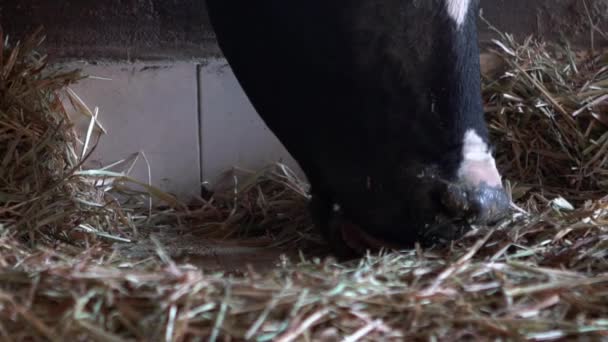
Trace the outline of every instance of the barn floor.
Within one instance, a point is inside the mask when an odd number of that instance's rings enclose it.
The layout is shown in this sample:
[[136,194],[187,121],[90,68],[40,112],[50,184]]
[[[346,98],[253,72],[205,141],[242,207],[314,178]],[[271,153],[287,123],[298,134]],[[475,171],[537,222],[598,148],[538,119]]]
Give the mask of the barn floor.
[[[208,272],[224,272],[234,274],[243,274],[252,270],[256,272],[263,273],[274,269],[286,260],[297,261],[303,256],[307,258],[323,258],[330,255],[326,245],[306,243],[300,245],[296,243],[288,247],[265,247],[272,242],[267,240],[249,239],[245,240],[231,239],[216,241],[188,236],[176,236],[172,234],[162,235],[155,235],[169,257],[178,263],[186,263]],[[152,257],[156,254],[156,245],[147,239],[143,239],[140,243],[132,244],[121,244],[113,246],[126,258],[140,260]]]
[[[517,341],[604,340],[608,337],[608,171],[608,53],[598,51],[575,54],[561,46],[553,49],[532,40],[520,44],[503,35],[495,51],[505,61],[493,69],[498,76],[484,80],[484,96],[492,133],[497,145],[498,163],[511,183],[507,184],[516,204],[512,217],[496,227],[478,227],[451,245],[369,255],[348,264],[325,258],[306,211],[306,185],[277,165],[248,176],[240,174],[212,197],[187,207],[168,194],[119,172],[81,167],[95,141],[90,130],[78,140],[64,108],[69,103],[91,118],[94,113],[64,89],[79,78],[77,73],[43,74],[44,61],[32,51],[44,40],[35,34],[15,49],[0,45],[0,156],[0,339],[10,341],[385,341],[431,341],[474,340]],[[148,207],[151,196],[165,205]],[[298,248],[308,251],[301,258]],[[281,250],[291,258],[281,258]]]

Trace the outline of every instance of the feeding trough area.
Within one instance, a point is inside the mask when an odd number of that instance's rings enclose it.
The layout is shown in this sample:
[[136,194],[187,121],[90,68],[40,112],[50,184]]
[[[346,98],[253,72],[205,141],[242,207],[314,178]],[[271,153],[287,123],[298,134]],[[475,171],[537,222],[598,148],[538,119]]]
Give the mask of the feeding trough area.
[[[314,226],[308,212],[309,186],[288,167],[278,162],[255,172],[229,169],[210,195],[185,202],[129,174],[132,163],[145,163],[145,156],[126,158],[120,163],[93,169],[84,166],[100,140],[112,135],[98,123],[99,110],[90,107],[72,87],[89,75],[53,67],[39,51],[44,43],[43,30],[18,39],[0,36],[0,336],[7,341],[130,341],[253,340],[257,341],[498,340],[545,341],[584,338],[597,341],[608,337],[608,51],[597,49],[575,49],[566,44],[544,42],[531,37],[521,41],[501,32],[484,56],[493,62],[482,78],[484,106],[497,161],[513,203],[509,216],[492,226],[476,226],[456,241],[398,251],[385,250],[344,262],[331,257],[332,251]],[[90,122],[84,131],[77,130],[72,112]]]

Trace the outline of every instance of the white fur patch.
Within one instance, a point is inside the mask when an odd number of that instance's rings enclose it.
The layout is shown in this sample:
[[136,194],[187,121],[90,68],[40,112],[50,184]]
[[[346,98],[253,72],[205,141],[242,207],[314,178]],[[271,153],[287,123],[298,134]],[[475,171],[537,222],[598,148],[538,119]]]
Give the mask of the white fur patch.
[[470,5],[470,0],[446,0],[447,11],[449,15],[456,23],[459,28],[464,22]]
[[492,159],[493,161],[493,158],[489,152],[488,146],[482,139],[473,129],[470,129],[465,132],[463,143],[463,158],[466,160],[471,160],[480,161]]
[[485,182],[488,186],[502,186],[501,177],[496,167],[495,160],[491,154],[487,145],[472,128],[465,133],[463,141],[463,152],[462,150],[463,160],[458,172],[458,178],[465,183],[475,186]]

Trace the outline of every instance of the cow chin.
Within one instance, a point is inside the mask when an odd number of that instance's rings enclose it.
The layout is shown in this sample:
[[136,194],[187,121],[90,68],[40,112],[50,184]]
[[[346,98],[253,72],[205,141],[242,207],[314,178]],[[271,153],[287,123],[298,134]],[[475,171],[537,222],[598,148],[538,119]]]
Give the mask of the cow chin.
[[[376,252],[382,250],[401,250],[413,248],[416,242],[420,243],[424,248],[436,244],[443,244],[453,240],[457,239],[466,233],[471,227],[468,222],[461,220],[451,220],[446,217],[438,214],[436,220],[430,223],[415,223],[411,222],[387,227],[357,225],[350,221],[343,218],[335,219],[330,226],[334,231],[332,233],[337,240],[344,244],[352,256],[365,254],[367,251]],[[389,229],[393,230],[393,234],[385,234]],[[401,236],[396,237],[394,233],[400,233]],[[348,255],[342,251],[342,256]]]
[[[329,224],[329,230],[334,250],[347,247],[353,256],[363,254],[367,251],[392,250],[408,249],[414,247],[415,243],[419,242],[425,246],[443,240],[456,239],[462,230],[459,224],[450,221],[447,217],[441,200],[447,188],[444,184],[438,181],[430,182],[426,179],[415,178],[416,182],[411,179],[406,183],[416,185],[400,193],[408,195],[378,194],[375,201],[368,199],[368,202],[354,204],[355,209],[345,206],[339,211],[334,211]],[[340,254],[349,254],[342,251]],[[365,196],[355,196],[361,198]]]
[[395,218],[389,222],[380,224],[372,224],[356,223],[344,217],[333,217],[329,225],[333,243],[342,243],[350,253],[339,252],[343,255],[361,255],[369,251],[376,252],[380,250],[397,250],[412,249],[417,242],[423,247],[445,244],[458,239],[471,229],[471,222],[464,218],[454,216],[446,210],[440,209],[430,210],[426,208],[425,214],[433,213],[432,217],[428,215],[421,217],[405,217]]
[[378,192],[375,197],[352,196],[356,198],[365,198],[366,203],[348,203],[338,211],[334,211],[330,224],[333,236],[359,255],[369,250],[376,251],[380,249],[411,249],[417,241],[423,246],[446,243],[461,238],[474,224],[492,224],[503,218],[508,211],[510,201],[499,181],[490,184],[486,181],[471,183],[471,173],[464,168],[466,172],[455,177],[453,181],[449,181],[438,172],[436,167],[428,167],[415,173],[408,171],[399,180],[394,182],[390,192]]
[[355,253],[362,254],[369,250],[374,251],[382,249],[392,249],[396,250],[408,247],[408,246],[393,242],[381,237],[376,237],[366,231],[359,226],[345,220],[341,220],[336,224],[335,229],[338,229],[339,238],[345,243],[348,248],[352,249]]

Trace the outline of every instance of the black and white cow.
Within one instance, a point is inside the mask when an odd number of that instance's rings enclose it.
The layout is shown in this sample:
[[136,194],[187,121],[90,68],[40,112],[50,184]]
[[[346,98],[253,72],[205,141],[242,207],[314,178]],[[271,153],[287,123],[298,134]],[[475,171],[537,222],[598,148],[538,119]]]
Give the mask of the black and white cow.
[[382,246],[399,247],[439,237],[455,238],[467,223],[488,223],[499,219],[508,209],[510,203],[502,187],[501,179],[490,151],[480,92],[480,71],[476,24],[479,0],[207,0],[209,16],[217,36],[220,47],[257,112],[298,162],[312,184],[311,208],[317,223],[330,238],[339,237],[356,249]]

